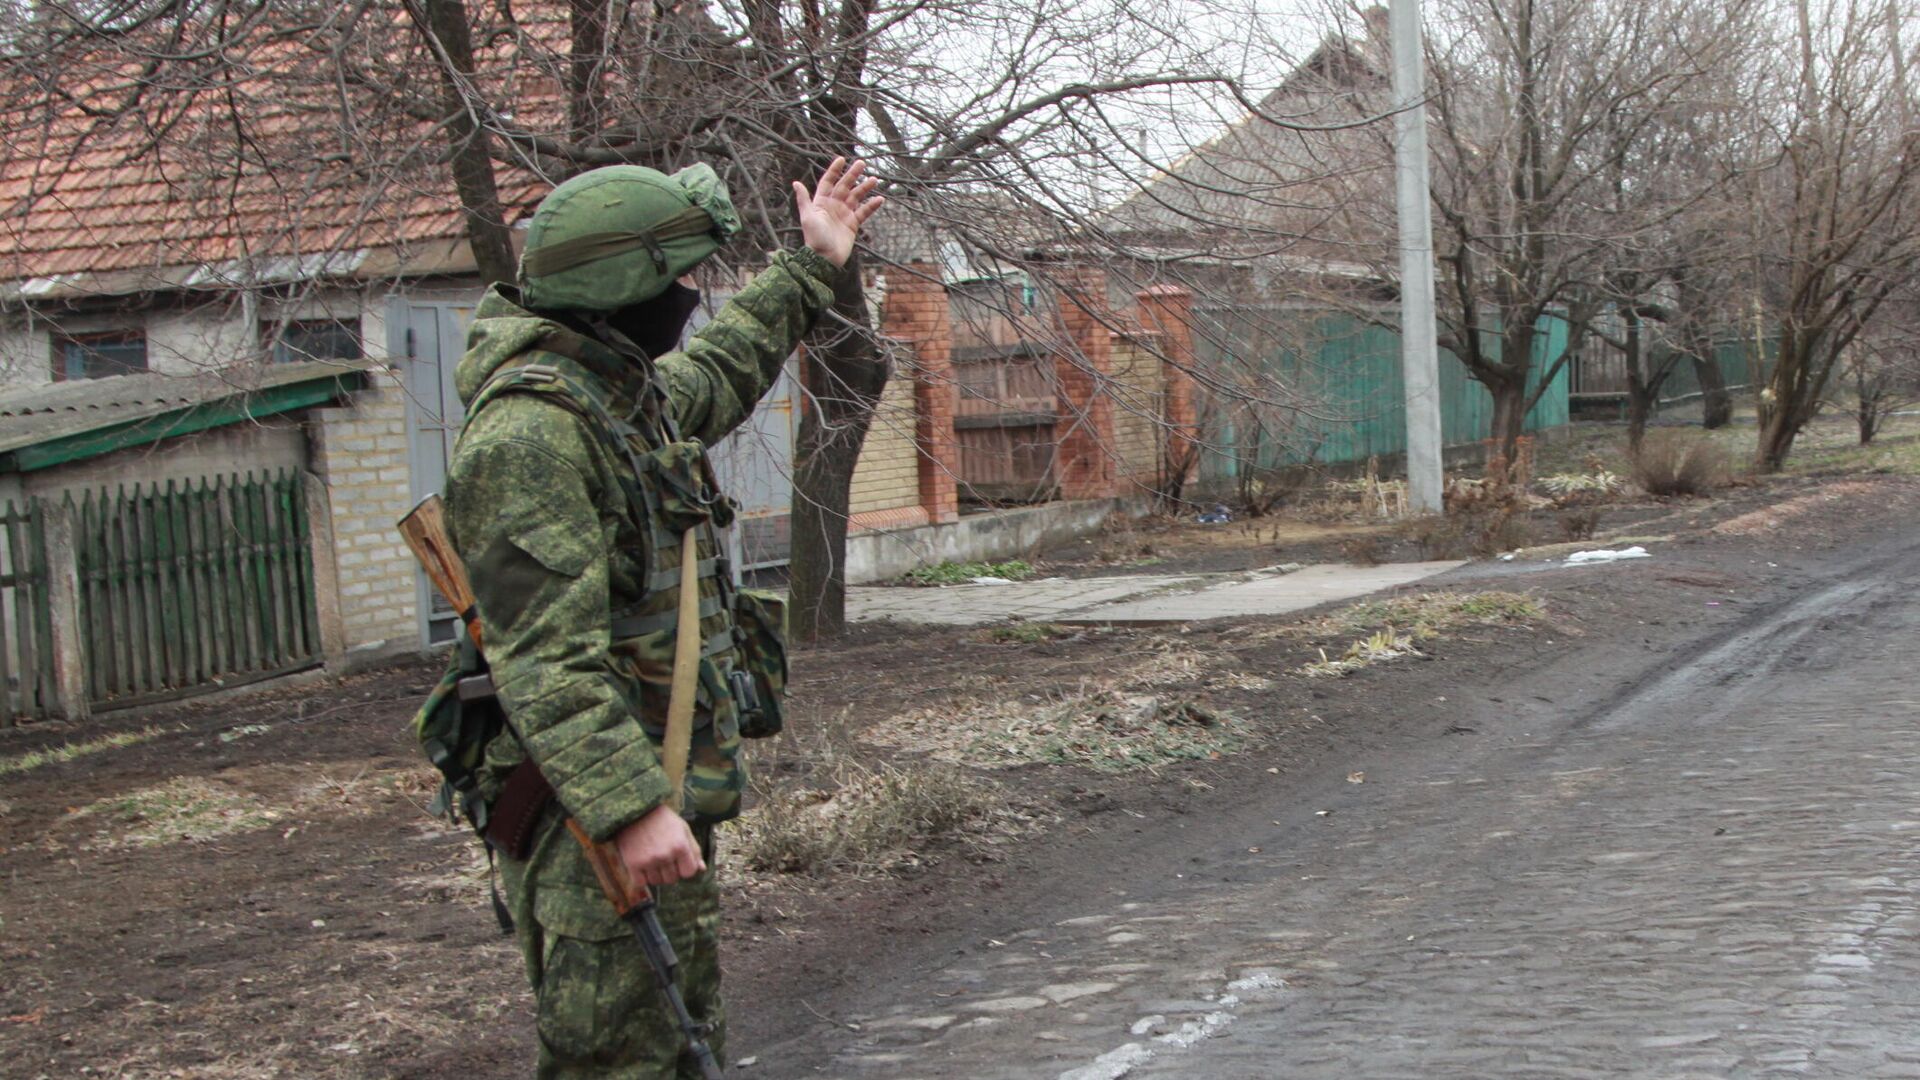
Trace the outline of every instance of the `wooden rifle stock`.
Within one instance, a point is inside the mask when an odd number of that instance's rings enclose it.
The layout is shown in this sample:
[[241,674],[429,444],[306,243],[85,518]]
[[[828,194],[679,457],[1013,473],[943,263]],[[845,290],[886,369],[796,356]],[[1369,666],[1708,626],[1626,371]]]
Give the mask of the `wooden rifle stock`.
[[[469,577],[446,529],[444,502],[437,493],[424,498],[398,522],[399,531],[434,586],[459,613],[476,647],[483,646],[483,634]],[[650,897],[645,884],[631,882],[613,844],[596,843],[570,818],[565,824],[582,846],[608,899],[623,916]]]
[[455,549],[446,527],[444,501],[436,492],[424,498],[398,522],[398,530],[435,588],[458,612],[476,647],[483,646],[482,630],[477,614],[476,600],[466,570]]

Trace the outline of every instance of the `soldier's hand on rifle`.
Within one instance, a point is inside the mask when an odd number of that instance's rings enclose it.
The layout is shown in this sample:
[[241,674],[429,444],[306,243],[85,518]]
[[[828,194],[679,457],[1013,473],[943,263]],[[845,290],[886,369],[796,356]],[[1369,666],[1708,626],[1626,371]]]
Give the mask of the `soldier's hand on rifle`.
[[686,821],[670,805],[662,804],[615,834],[614,841],[628,875],[634,880],[650,885],[667,885],[693,877],[706,868],[696,840]]
[[837,266],[844,266],[851,253],[854,240],[862,224],[884,204],[886,198],[873,194],[880,182],[875,178],[863,177],[866,163],[856,159],[850,163],[843,157],[839,157],[824,171],[811,194],[799,180],[792,182],[805,244]]

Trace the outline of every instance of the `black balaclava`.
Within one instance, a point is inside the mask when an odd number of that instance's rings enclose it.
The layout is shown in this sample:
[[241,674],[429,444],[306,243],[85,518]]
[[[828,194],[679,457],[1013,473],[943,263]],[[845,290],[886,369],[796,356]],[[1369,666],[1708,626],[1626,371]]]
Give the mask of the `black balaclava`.
[[677,348],[687,322],[700,303],[701,295],[697,289],[689,288],[676,281],[670,284],[664,292],[650,299],[614,312],[607,320],[608,324],[635,343],[651,358],[660,356]]

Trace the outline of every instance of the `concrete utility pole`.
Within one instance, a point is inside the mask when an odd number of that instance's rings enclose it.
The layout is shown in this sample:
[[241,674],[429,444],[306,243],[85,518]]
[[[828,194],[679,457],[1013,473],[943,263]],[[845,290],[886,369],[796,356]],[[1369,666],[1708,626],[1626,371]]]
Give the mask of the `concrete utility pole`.
[[1401,302],[1402,362],[1406,409],[1409,506],[1417,513],[1442,512],[1442,445],[1434,290],[1422,36],[1419,0],[1391,0],[1389,31],[1393,66],[1397,195],[1401,250]]

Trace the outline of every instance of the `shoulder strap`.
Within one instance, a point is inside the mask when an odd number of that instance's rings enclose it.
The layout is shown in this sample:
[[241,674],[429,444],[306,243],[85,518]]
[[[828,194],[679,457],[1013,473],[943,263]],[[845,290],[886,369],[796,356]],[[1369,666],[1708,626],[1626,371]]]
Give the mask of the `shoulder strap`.
[[621,434],[624,425],[616,420],[600,395],[581,381],[554,366],[524,359],[502,366],[475,395],[468,407],[469,419],[498,396],[510,393],[540,394],[580,418],[606,452],[616,461],[625,461],[627,468],[614,470],[637,523],[643,525],[652,511],[651,503],[639,479],[642,465],[638,454]]

